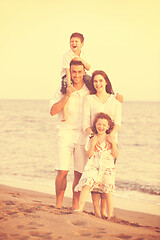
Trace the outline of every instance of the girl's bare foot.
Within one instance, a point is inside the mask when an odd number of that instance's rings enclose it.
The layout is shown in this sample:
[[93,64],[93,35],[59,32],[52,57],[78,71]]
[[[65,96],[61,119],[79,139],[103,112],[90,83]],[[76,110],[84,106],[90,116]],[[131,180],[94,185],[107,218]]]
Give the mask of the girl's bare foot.
[[98,206],[98,208],[95,207],[94,209],[95,217],[100,218],[101,218],[101,214]]
[[101,212],[101,215],[103,219],[107,219],[108,217],[106,212]]

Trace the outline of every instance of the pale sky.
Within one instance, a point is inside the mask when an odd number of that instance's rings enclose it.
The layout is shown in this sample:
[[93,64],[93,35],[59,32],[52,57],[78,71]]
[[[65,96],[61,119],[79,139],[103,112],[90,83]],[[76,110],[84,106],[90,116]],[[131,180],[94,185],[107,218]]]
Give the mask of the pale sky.
[[112,83],[114,91],[123,94],[125,100],[147,100],[160,101],[160,0],[79,0],[81,1],[65,0],[0,0],[0,79],[1,83],[0,92],[0,99],[50,99],[61,82],[60,76],[62,57],[65,51],[69,50],[69,41],[70,35],[74,32],[79,32],[83,34],[85,38],[84,47],[88,54],[91,60],[92,67],[90,74],[95,70],[102,70],[107,73]]

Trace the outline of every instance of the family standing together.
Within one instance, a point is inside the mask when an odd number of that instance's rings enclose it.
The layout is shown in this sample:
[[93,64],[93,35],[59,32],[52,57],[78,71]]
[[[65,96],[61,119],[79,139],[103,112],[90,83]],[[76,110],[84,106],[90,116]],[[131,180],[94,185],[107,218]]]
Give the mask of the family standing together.
[[[91,191],[95,214],[98,217],[106,218],[110,219],[113,214],[113,208],[112,193],[115,189],[115,161],[118,156],[117,137],[118,130],[121,125],[121,102],[123,102],[123,96],[114,94],[111,83],[107,75],[104,71],[97,71],[93,72],[92,76],[87,75],[86,71],[90,69],[90,65],[85,54],[82,50],[84,39],[83,35],[79,33],[73,33],[70,38],[70,50],[63,56],[62,77],[62,87],[56,92],[54,97],[51,101],[51,105],[50,112],[52,116],[57,115],[59,118],[58,127],[57,156],[55,168],[57,172],[55,183],[56,195],[56,204],[57,208],[61,208],[65,191],[67,184],[67,175],[70,167],[70,163],[73,156],[74,162],[73,199],[73,210],[78,211],[83,211],[84,205],[89,192]],[[101,208],[99,203],[101,198]]]

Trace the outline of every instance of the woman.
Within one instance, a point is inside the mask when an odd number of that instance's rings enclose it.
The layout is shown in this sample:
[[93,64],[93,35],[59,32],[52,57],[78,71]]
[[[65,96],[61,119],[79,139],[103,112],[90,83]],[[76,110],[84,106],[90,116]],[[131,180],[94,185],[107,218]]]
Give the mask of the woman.
[[[110,134],[110,136],[115,138],[117,143],[117,133],[121,125],[121,103],[119,102],[123,102],[123,98],[120,94],[119,96],[119,100],[117,100],[115,95],[114,94],[111,83],[107,75],[104,71],[98,70],[94,72],[93,72],[91,80],[91,91],[90,95],[86,97],[84,105],[84,120],[83,127],[84,131],[92,137],[93,135],[92,128],[91,128],[95,115],[100,112],[103,112],[109,115],[114,122],[114,127]],[[106,210],[106,202],[105,197],[104,199],[102,194],[101,198],[101,202],[102,206],[101,208],[101,212],[100,213],[99,204],[100,196],[99,192],[93,191],[92,194],[92,198],[94,207],[95,215],[98,217],[106,218],[107,217]],[[97,151],[101,148],[99,144],[97,143],[96,147]],[[110,196],[107,201],[110,202],[112,201],[111,196]]]

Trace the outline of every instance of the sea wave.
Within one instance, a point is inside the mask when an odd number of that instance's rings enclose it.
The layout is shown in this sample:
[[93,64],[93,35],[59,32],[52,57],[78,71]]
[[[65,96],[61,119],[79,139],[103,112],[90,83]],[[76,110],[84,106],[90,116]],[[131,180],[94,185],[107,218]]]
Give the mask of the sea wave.
[[137,191],[150,194],[153,195],[155,195],[160,196],[160,188],[156,186],[146,185],[141,184],[137,183],[129,182],[122,181],[118,181],[117,180],[116,185],[117,190],[124,190]]

